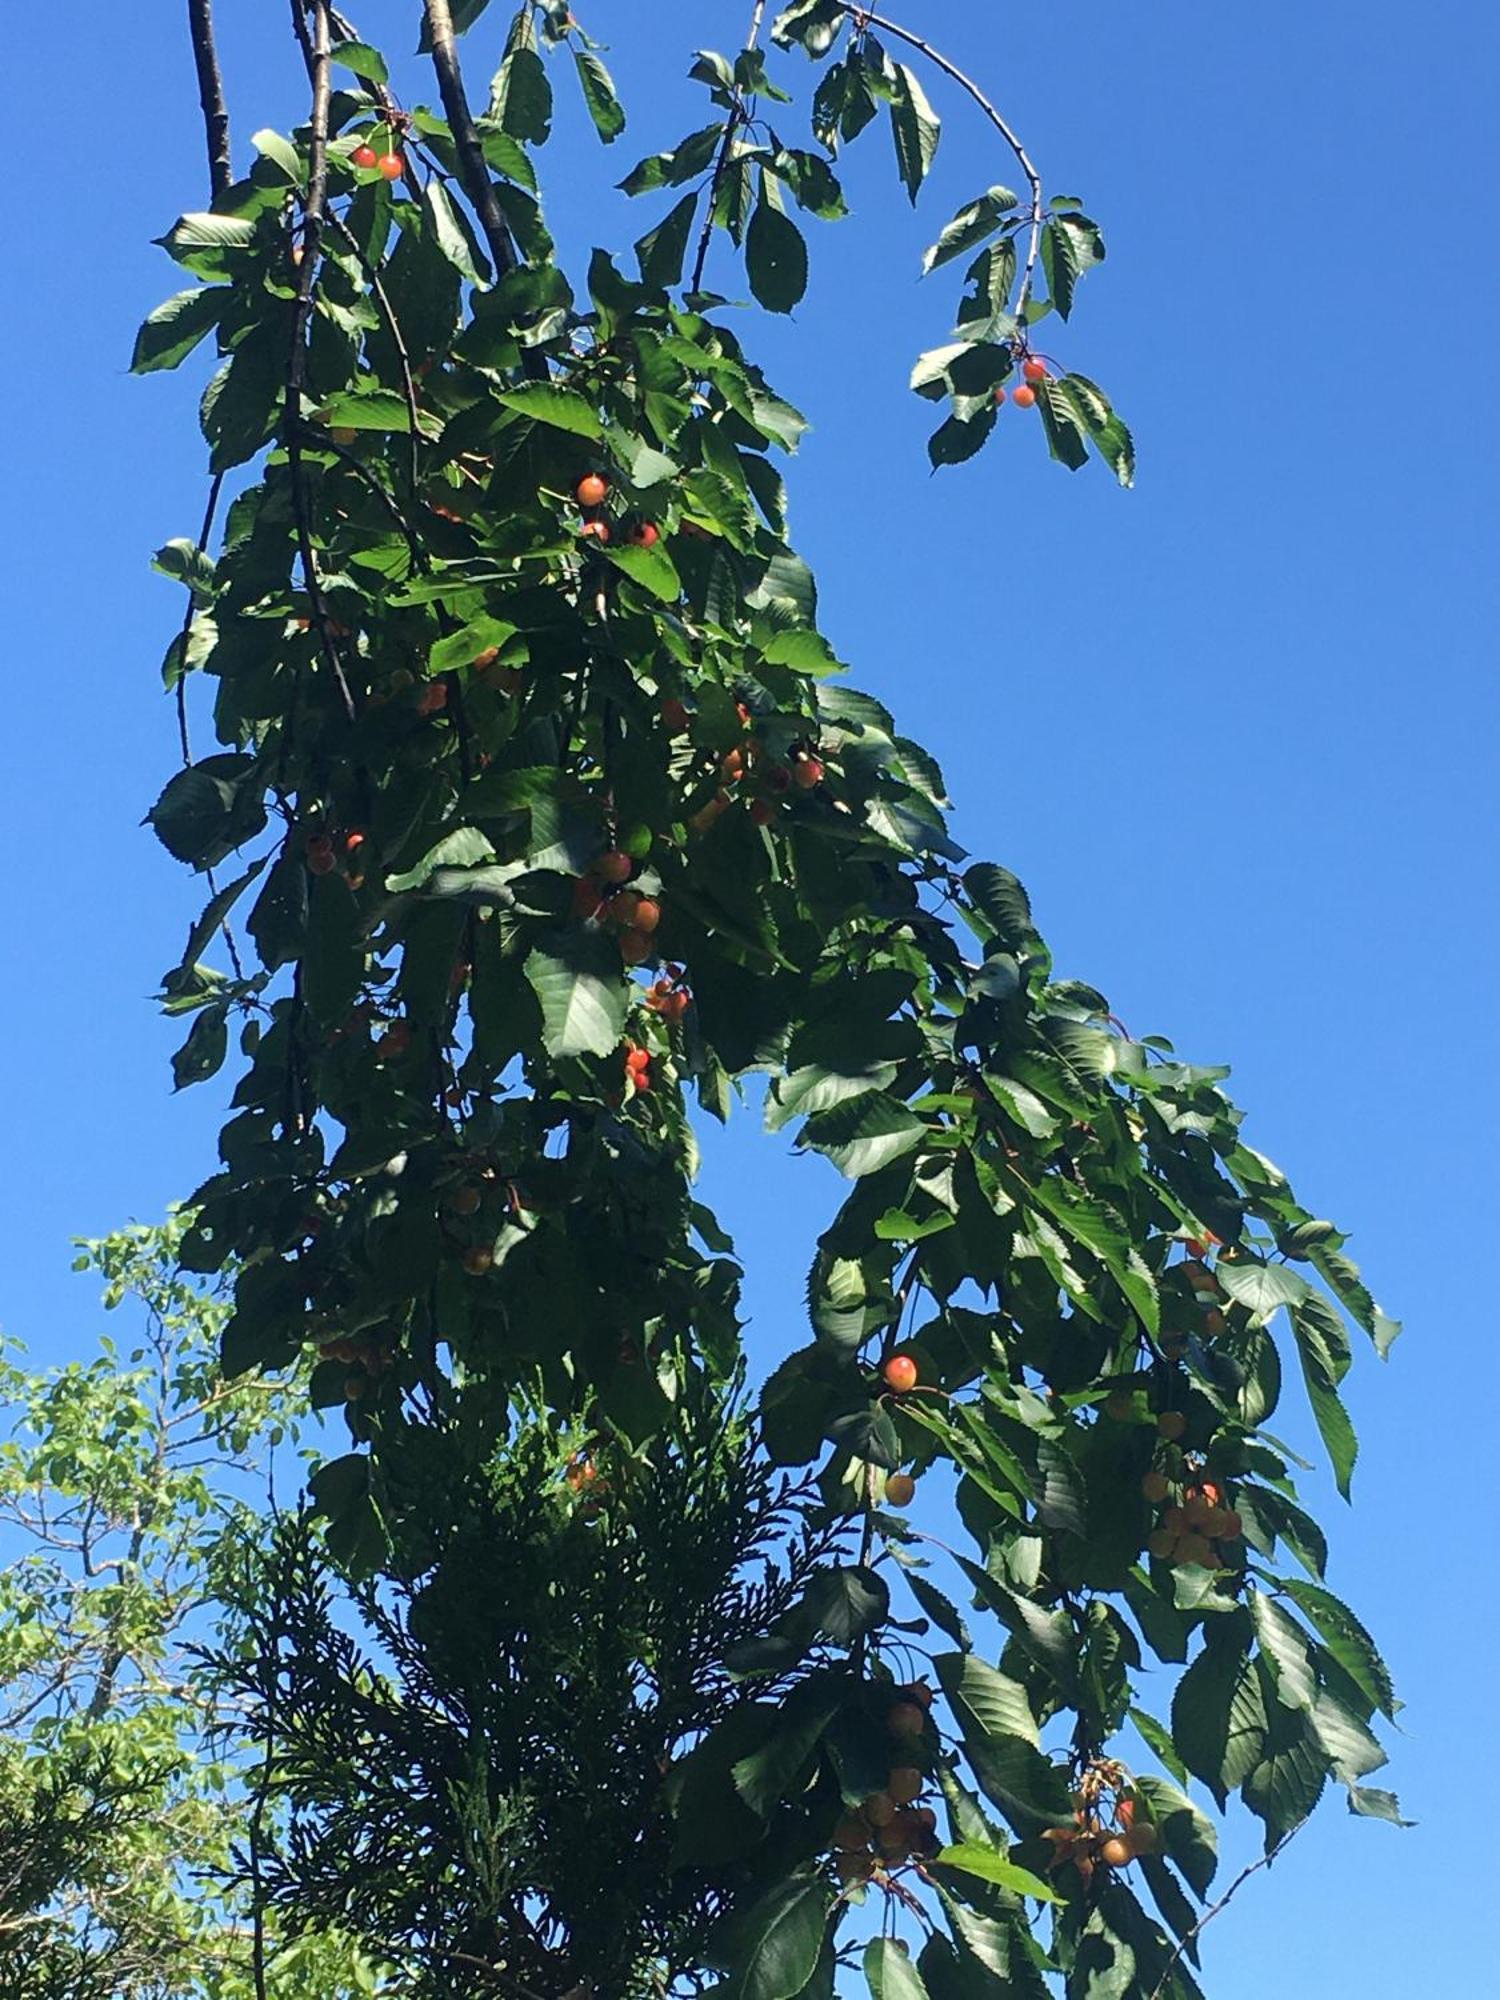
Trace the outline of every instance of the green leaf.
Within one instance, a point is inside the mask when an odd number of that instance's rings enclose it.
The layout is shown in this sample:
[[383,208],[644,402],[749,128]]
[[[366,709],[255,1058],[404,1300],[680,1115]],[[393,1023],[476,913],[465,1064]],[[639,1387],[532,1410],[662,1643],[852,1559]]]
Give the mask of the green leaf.
[[150,314],[137,334],[130,365],[131,372],[139,374],[176,368],[219,323],[234,294],[229,287],[194,287],[170,297]]
[[731,1944],[734,2000],[797,2000],[816,1971],[833,1900],[830,1888],[820,1876],[796,1874],[780,1882],[733,1925]]
[[1179,1682],[1172,1701],[1172,1734],[1177,1751],[1188,1768],[1208,1786],[1222,1808],[1228,1790],[1238,1787],[1259,1762],[1266,1732],[1265,1708],[1244,1632],[1237,1618],[1224,1632],[1215,1629],[1228,1621],[1216,1619],[1210,1629],[1210,1640]]
[[288,185],[297,185],[302,177],[302,164],[296,148],[283,134],[271,129],[264,129],[252,134],[251,142],[262,160],[269,163]]
[[804,1683],[786,1702],[774,1733],[765,1742],[733,1764],[732,1775],[737,1792],[757,1816],[766,1821],[789,1793],[813,1754],[839,1707],[839,1694],[819,1689],[816,1681]]
[[807,248],[800,231],[792,219],[773,206],[762,194],[752,215],[745,241],[747,271],[752,292],[758,303],[773,313],[791,313],[806,294],[809,268]]
[[967,1559],[960,1558],[960,1565],[982,1601],[1001,1619],[1027,1654],[1068,1694],[1077,1686],[1078,1637],[1065,1611],[1041,1606]]
[[802,1600],[806,1613],[813,1621],[815,1631],[839,1645],[847,1645],[883,1624],[890,1614],[890,1592],[883,1578],[865,1565],[848,1565],[818,1572],[810,1582]]
[[366,43],[352,40],[339,43],[330,50],[331,60],[367,81],[383,87],[389,83],[389,70],[384,57],[377,49]]
[[1279,1699],[1287,1707],[1311,1711],[1317,1694],[1317,1682],[1310,1656],[1307,1637],[1298,1625],[1273,1599],[1256,1589],[1247,1592],[1247,1600],[1261,1650],[1268,1661]]
[[1205,1896],[1218,1869],[1218,1837],[1213,1823],[1181,1789],[1158,1776],[1148,1775],[1136,1779],[1136,1788],[1149,1809],[1152,1820],[1161,1834],[1166,1855],[1174,1862],[1199,1897]]
[[618,570],[662,603],[675,605],[681,596],[682,582],[672,558],[659,543],[651,547],[624,545],[608,547],[605,552],[607,560]]
[[886,1089],[898,1073],[895,1063],[875,1063],[865,1068],[848,1072],[832,1070],[819,1065],[802,1066],[774,1082],[766,1099],[764,1118],[767,1131],[778,1131],[795,1117],[815,1115],[847,1101]]
[[1327,1590],[1299,1579],[1287,1579],[1279,1586],[1311,1620],[1329,1652],[1360,1689],[1373,1708],[1378,1708],[1388,1719],[1394,1720],[1397,1706],[1391,1676],[1369,1632],[1347,1606]]
[[992,928],[994,936],[1010,950],[1023,953],[1035,940],[1036,932],[1029,899],[1019,879],[1007,869],[991,863],[979,863],[970,867],[963,876],[964,887],[976,910]]
[[397,894],[424,887],[439,868],[468,868],[495,860],[494,850],[487,838],[474,827],[461,827],[443,837],[411,869],[387,876],[385,886],[390,893]]
[[[410,410],[404,396],[393,390],[368,389],[338,393],[331,398],[315,412],[318,421],[330,429],[350,429],[383,433],[409,433],[411,426]],[[425,412],[418,412],[423,436],[436,437],[441,428],[436,419]]]
[[1222,1290],[1231,1300],[1245,1307],[1256,1321],[1266,1321],[1281,1307],[1298,1304],[1309,1295],[1310,1287],[1302,1276],[1283,1265],[1255,1262],[1227,1262],[1220,1260],[1215,1272]]
[[863,1967],[872,2000],[930,2000],[927,1987],[913,1963],[904,1944],[892,1938],[879,1937],[870,1940],[864,1955]]
[[512,137],[526,144],[544,144],[550,135],[553,104],[552,90],[543,61],[534,49],[518,45],[509,49],[493,82],[488,117]]
[[928,101],[918,78],[908,66],[897,63],[892,66],[892,90],[890,113],[899,174],[914,205],[933,162],[940,138],[940,120]]
[[604,434],[602,422],[592,402],[580,393],[551,383],[535,382],[499,392],[494,399],[502,405],[536,421],[569,434],[596,440]]
[[899,1101],[882,1092],[874,1092],[808,1119],[799,1137],[799,1145],[823,1153],[850,1179],[871,1174],[921,1145],[928,1131],[924,1122]]
[[1352,1785],[1349,1789],[1349,1809],[1352,1814],[1381,1819],[1402,1828],[1409,1828],[1416,1823],[1402,1817],[1397,1796],[1389,1791]]
[[459,631],[446,635],[434,644],[428,656],[429,670],[434,676],[462,669],[493,647],[502,647],[517,636],[517,628],[508,621],[486,614],[468,623]]
[[573,54],[586,106],[603,143],[611,144],[625,130],[626,118],[608,69],[596,54],[586,48],[574,47]]
[[206,758],[174,775],[147,816],[147,821],[172,857],[201,869],[212,867],[261,830],[266,820],[258,762],[251,756],[228,753]]
[[944,228],[936,242],[925,252],[922,271],[929,273],[980,244],[998,228],[1006,213],[1016,207],[1018,198],[1014,192],[1002,186],[995,186],[960,210]]
[[185,1043],[172,1055],[171,1064],[175,1090],[179,1091],[213,1076],[222,1065],[227,1053],[227,1001],[208,1005],[196,1014]]
[[1032,1873],[989,1849],[968,1842],[943,1848],[934,1858],[933,1865],[950,1868],[996,1885],[1014,1893],[1047,1902],[1056,1902],[1062,1900],[1051,1888]]
[[607,937],[568,932],[557,934],[531,951],[525,962],[525,973],[543,1009],[545,1047],[553,1058],[590,1054],[604,1057],[620,1046],[631,990],[623,976],[617,947]]
[[255,240],[255,222],[244,217],[223,215],[211,212],[193,212],[181,217],[163,241],[164,247],[179,261],[189,261],[195,253],[203,251],[222,253],[248,249]]
[[698,195],[695,190],[682,198],[656,227],[634,244],[643,285],[655,290],[668,290],[682,282],[687,249],[698,204]]
[[1336,1313],[1314,1294],[1310,1294],[1290,1312],[1307,1393],[1321,1437],[1327,1449],[1338,1489],[1345,1499],[1349,1499],[1352,1471],[1358,1454],[1358,1441],[1350,1418],[1336,1387],[1348,1363],[1347,1349]]
[[433,240],[442,253],[467,281],[481,289],[487,288],[490,281],[489,267],[472,235],[466,220],[457,208],[442,181],[435,175],[429,177],[422,191],[421,200]]

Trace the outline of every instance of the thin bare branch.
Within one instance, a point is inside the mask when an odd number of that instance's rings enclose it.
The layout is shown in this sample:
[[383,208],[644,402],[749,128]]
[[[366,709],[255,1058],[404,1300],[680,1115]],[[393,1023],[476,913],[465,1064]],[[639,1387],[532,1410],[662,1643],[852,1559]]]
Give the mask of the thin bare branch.
[[194,56],[203,118],[213,200],[218,201],[228,190],[233,180],[230,125],[216,45],[212,0],[188,0],[189,29]]
[[1303,1820],[1293,1827],[1266,1853],[1243,1869],[1218,1901],[1209,1907],[1176,1945],[1149,2000],[1161,2000],[1169,1985],[1173,1969],[1187,1950],[1211,1921],[1223,1911],[1244,1884],[1260,1871],[1270,1866],[1307,1822]]
[[[712,239],[715,204],[725,173],[732,158],[734,143],[740,129],[748,121],[748,110],[742,93],[737,92],[716,158],[708,193],[707,209],[696,252],[690,290],[695,293],[700,290]],[[764,18],[765,0],[756,0],[744,47],[745,52],[753,51],[757,45]]]

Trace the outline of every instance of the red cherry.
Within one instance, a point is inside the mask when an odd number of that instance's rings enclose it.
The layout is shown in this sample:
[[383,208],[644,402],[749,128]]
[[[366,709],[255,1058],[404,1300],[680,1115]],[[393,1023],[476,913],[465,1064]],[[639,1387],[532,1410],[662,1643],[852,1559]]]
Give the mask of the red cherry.
[[749,809],[750,817],[753,823],[761,827],[769,826],[776,817],[775,807],[768,800],[760,799],[752,802]]
[[897,1393],[907,1393],[916,1386],[919,1375],[917,1364],[909,1354],[895,1354],[885,1363],[882,1373],[887,1386]]
[[597,915],[603,900],[602,892],[598,883],[589,877],[581,877],[575,884],[572,896],[573,915],[581,920],[587,920]]
[[611,532],[608,524],[601,520],[595,520],[584,523],[580,531],[582,537],[594,539],[604,545],[611,540]]
[[621,957],[624,964],[632,966],[643,964],[654,954],[654,947],[649,936],[642,932],[631,930],[623,930],[618,939]]
[[575,490],[575,496],[579,505],[583,507],[594,507],[602,504],[606,498],[609,491],[608,481],[599,474],[592,473],[582,477]]
[[1035,357],[1028,357],[1022,364],[1022,373],[1026,382],[1033,385],[1045,380],[1048,372],[1044,362]]
[[402,1055],[408,1051],[412,1042],[412,1029],[406,1021],[398,1019],[389,1023],[380,1038],[378,1052],[381,1060]]
[[381,157],[379,161],[379,171],[387,181],[394,182],[402,177],[405,172],[405,163],[403,155],[398,152],[392,152]]
[[650,936],[658,929],[661,918],[660,904],[652,898],[642,896],[637,899],[629,918],[629,927],[644,935]]
[[599,856],[592,866],[592,873],[601,881],[616,885],[624,883],[634,871],[635,863],[630,855],[619,850],[609,850]]
[[1030,408],[1035,404],[1037,399],[1035,389],[1023,383],[1014,392],[1014,401],[1017,407]]
[[448,701],[448,689],[446,683],[436,680],[423,689],[417,704],[418,712],[424,716],[438,713],[445,709]]
[[689,728],[691,719],[690,712],[685,704],[679,698],[670,697],[662,703],[661,712],[662,719],[674,733],[683,733]]
[[355,829],[349,832],[345,837],[344,845],[346,853],[353,855],[366,842],[367,836],[363,831]]
[[824,766],[818,757],[806,757],[798,761],[792,768],[792,778],[796,786],[805,790],[810,790],[822,782],[824,775]]
[[367,144],[362,144],[352,154],[352,165],[362,170],[367,170],[377,166],[378,156],[373,147]]
[[642,521],[629,532],[628,540],[634,545],[649,548],[655,545],[659,539],[659,532],[654,523]]
[[1002,405],[1007,399],[1007,389],[1003,386],[997,386],[994,392],[993,399],[996,406]]

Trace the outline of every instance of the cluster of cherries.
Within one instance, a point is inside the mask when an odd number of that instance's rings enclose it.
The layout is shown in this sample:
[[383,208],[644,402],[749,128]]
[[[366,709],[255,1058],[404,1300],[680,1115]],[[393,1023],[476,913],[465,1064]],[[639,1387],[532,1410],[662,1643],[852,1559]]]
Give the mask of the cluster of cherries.
[[402,152],[394,149],[379,154],[370,144],[366,143],[356,148],[351,156],[353,166],[363,171],[377,169],[386,181],[395,182],[403,176],[406,170],[406,163]]
[[910,1863],[930,1860],[941,1851],[935,1810],[921,1801],[929,1789],[929,1779],[912,1759],[920,1754],[934,1694],[924,1683],[901,1689],[886,1717],[887,1731],[898,1749],[884,1786],[866,1797],[858,1807],[844,1815],[834,1828],[832,1841],[839,1880],[847,1887],[874,1881],[883,1886],[893,1872]]
[[[1224,1489],[1215,1482],[1202,1478],[1184,1485],[1181,1499],[1165,1506],[1158,1526],[1148,1538],[1147,1547],[1151,1556],[1176,1566],[1197,1565],[1208,1569],[1220,1566],[1219,1543],[1239,1541],[1244,1529],[1240,1514],[1225,1505]],[[1156,1505],[1171,1500],[1172,1486],[1164,1474],[1152,1471],[1144,1476],[1141,1487],[1146,1498]]]
[[1041,1837],[1052,1847],[1049,1873],[1071,1862],[1087,1884],[1096,1868],[1121,1869],[1137,1859],[1157,1853],[1160,1843],[1156,1827],[1141,1815],[1128,1772],[1117,1762],[1107,1759],[1094,1762],[1084,1772],[1073,1795],[1074,1825],[1045,1829]]
[[691,994],[686,984],[682,968],[674,966],[668,969],[668,973],[654,983],[645,997],[644,1005],[670,1025],[680,1024],[691,1003]]
[[309,874],[323,876],[333,873],[340,866],[340,847],[350,887],[356,890],[363,886],[363,871],[360,856],[367,839],[365,832],[356,829],[345,833],[337,843],[333,835],[321,831],[308,834],[304,848],[304,861]]
[[1048,372],[1046,365],[1039,357],[1028,355],[1022,360],[1021,371],[1024,380],[1011,393],[1002,385],[994,390],[994,401],[997,407],[1004,404],[1009,397],[1017,407],[1028,408],[1034,406],[1037,400],[1037,385],[1047,378]]
[[637,866],[634,856],[620,849],[610,849],[599,856],[575,884],[572,900],[573,915],[582,922],[597,922],[615,932],[624,964],[641,965],[655,951],[654,938],[663,916],[659,901],[627,885]]
[[345,1381],[343,1394],[346,1402],[354,1403],[363,1399],[371,1386],[391,1365],[391,1357],[388,1351],[377,1342],[340,1338],[323,1343],[318,1350],[322,1359],[335,1361],[352,1370]]
[[[580,530],[582,538],[595,541],[603,546],[613,540],[613,530],[602,512],[610,493],[610,482],[600,473],[590,473],[580,479],[575,489],[575,500],[587,516]],[[660,540],[659,529],[650,520],[638,520],[627,525],[625,539],[629,545],[650,549]]]
[[650,1050],[637,1045],[628,1045],[625,1055],[625,1070],[627,1083],[633,1091],[639,1094],[649,1094],[653,1087],[651,1073],[652,1056]]

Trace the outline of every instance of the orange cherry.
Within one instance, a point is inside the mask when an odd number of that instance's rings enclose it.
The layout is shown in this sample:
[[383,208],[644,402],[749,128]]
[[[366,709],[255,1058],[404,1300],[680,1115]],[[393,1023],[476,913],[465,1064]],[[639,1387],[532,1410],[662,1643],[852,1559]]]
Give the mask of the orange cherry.
[[919,1378],[919,1369],[912,1355],[902,1353],[893,1355],[886,1361],[882,1370],[883,1378],[889,1388],[898,1393],[907,1393],[915,1387]]
[[609,491],[609,484],[604,477],[595,472],[582,477],[575,490],[575,498],[581,507],[595,507],[604,503]]

